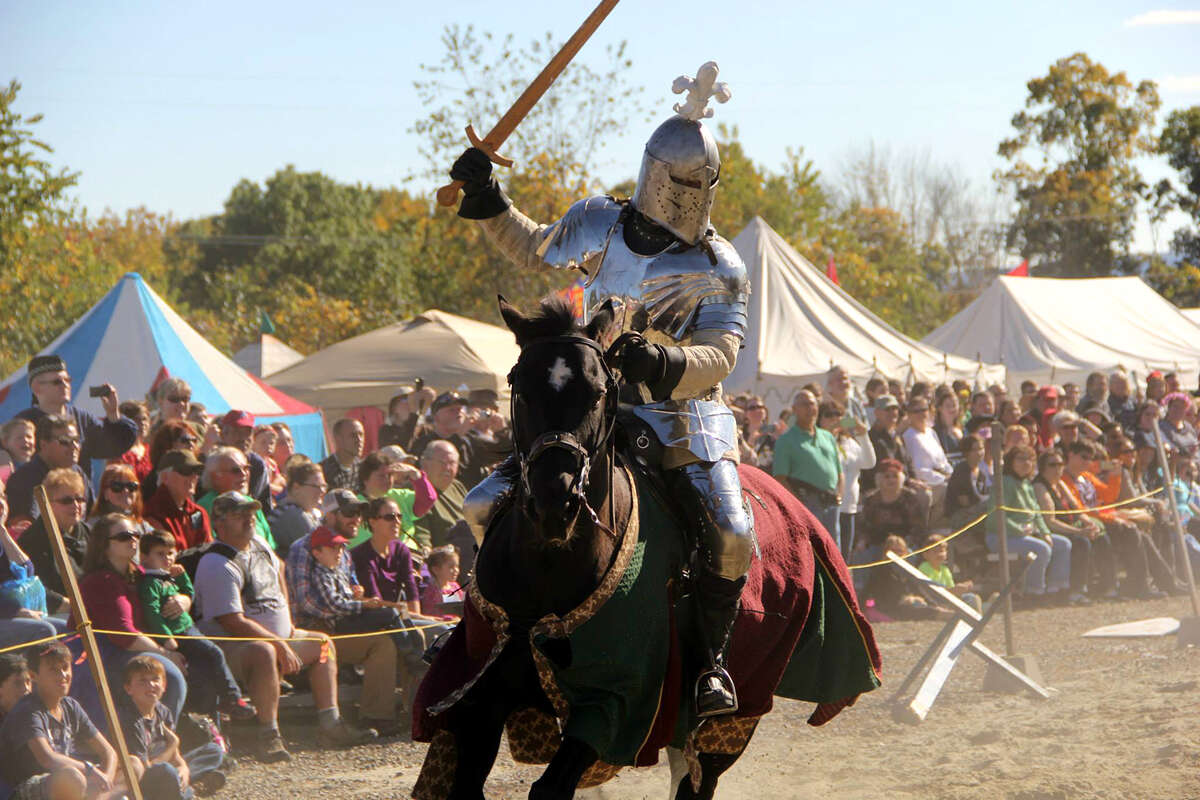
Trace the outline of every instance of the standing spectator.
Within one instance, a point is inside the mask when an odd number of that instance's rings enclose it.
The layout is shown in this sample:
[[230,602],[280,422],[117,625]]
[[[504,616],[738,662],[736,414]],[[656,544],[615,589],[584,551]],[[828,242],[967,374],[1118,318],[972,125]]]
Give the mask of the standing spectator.
[[[376,451],[362,460],[359,469],[363,490],[362,500],[368,501],[383,497],[391,498],[401,510],[403,517],[401,534],[418,560],[422,560],[430,548],[430,542],[416,530],[416,521],[428,513],[436,502],[437,494],[427,477],[420,469],[404,461],[397,460],[384,451]],[[370,531],[365,527],[351,541],[351,545],[357,545],[369,537]],[[407,455],[400,450],[401,457],[407,459]],[[407,482],[412,488],[400,486]]]
[[340,418],[333,426],[334,453],[327,457],[321,464],[327,486],[331,489],[345,488],[357,490],[359,482],[359,467],[365,440],[365,432],[360,421],[349,418]]
[[135,472],[130,465],[122,463],[113,463],[106,466],[102,474],[99,489],[99,496],[87,520],[90,525],[97,519],[107,514],[114,513],[122,514],[132,519],[139,534],[148,533],[154,528],[143,519],[143,505]]
[[1109,404],[1109,379],[1102,372],[1094,371],[1087,376],[1085,383],[1085,394],[1074,410],[1082,416],[1088,409],[1096,406]]
[[997,419],[1007,428],[1018,424],[1022,415],[1019,406],[1014,402],[1010,400],[1004,400],[998,405]]
[[274,461],[274,454],[279,435],[272,425],[258,425],[254,430],[251,445],[251,451],[262,458],[267,468],[268,482],[272,498],[280,496],[286,488],[286,476],[282,474],[280,466]]
[[1177,372],[1168,372],[1163,376],[1165,389],[1166,393],[1169,394],[1182,391]]
[[839,512],[839,529],[843,557],[849,560],[854,544],[855,519],[859,504],[859,475],[862,470],[875,468],[875,453],[864,424],[846,413],[836,401],[826,401],[819,408],[818,424],[835,436],[843,475],[843,497]]
[[900,404],[905,398],[905,392],[903,384],[899,381],[895,379],[888,379],[887,384],[887,393],[897,400]]
[[[33,676],[33,691],[20,700],[6,716],[0,731],[0,769],[6,782],[15,788],[11,800],[31,800],[93,797],[112,788],[117,778],[117,754],[92,723],[83,707],[68,695],[72,682],[72,655],[61,643],[53,642],[33,648],[28,657],[30,670]],[[99,766],[80,757],[84,750],[89,751]]]
[[155,493],[158,487],[157,471],[162,457],[171,450],[188,450],[198,454],[201,440],[192,426],[182,420],[172,420],[159,425],[151,437],[150,448],[150,459],[152,470],[141,482],[143,500],[149,500]]
[[380,448],[395,444],[407,449],[411,447],[422,415],[437,396],[431,388],[422,386],[411,391],[402,392],[390,399],[388,410],[389,414],[388,423],[380,427],[378,435],[378,444]]
[[904,441],[897,431],[897,425],[899,418],[899,404],[895,397],[889,393],[876,398],[874,406],[875,423],[867,434],[876,455],[876,469],[863,469],[860,476],[860,486],[864,493],[876,487],[875,471],[884,460],[892,459],[902,464],[906,474],[911,474],[911,462]]
[[[1070,540],[1063,536],[1051,533],[1045,522],[1031,482],[1036,466],[1036,452],[1029,446],[1018,446],[1007,451],[1004,460],[1005,481],[1003,497],[997,498],[1007,509],[1004,520],[1008,551],[1020,558],[1031,552],[1036,558],[1028,567],[1025,576],[1025,598],[1030,605],[1045,604],[1045,595],[1068,589],[1070,585]],[[993,523],[989,528],[986,539],[989,550],[998,552],[1000,532]]]
[[78,473],[83,483],[83,493],[90,507],[93,500],[90,482],[86,473],[79,465],[80,441],[75,424],[67,417],[43,415],[37,424],[37,451],[33,457],[13,473],[7,483],[7,498],[11,521],[14,526],[37,518],[41,512],[34,499],[34,490],[44,479],[50,471],[57,469],[68,469]]
[[288,470],[287,492],[268,519],[272,535],[276,543],[276,554],[286,559],[294,542],[309,534],[321,524],[321,505],[328,489],[322,469],[311,461],[292,465]]
[[1041,509],[1046,512],[1044,519],[1050,532],[1067,537],[1071,543],[1070,566],[1070,586],[1059,599],[1071,605],[1086,605],[1090,603],[1087,593],[1091,569],[1094,563],[1100,574],[1099,596],[1116,597],[1116,571],[1110,542],[1100,521],[1081,511],[1081,507],[1076,500],[1077,495],[1066,486],[1063,479],[1065,460],[1058,450],[1047,450],[1039,456],[1037,477],[1033,483],[1036,498]]
[[457,449],[449,442],[442,440],[434,440],[427,445],[421,456],[421,467],[436,493],[436,501],[428,512],[416,521],[418,540],[427,540],[432,549],[452,544],[458,551],[460,559],[468,564],[467,571],[473,562],[475,542],[462,511],[467,489],[457,477],[459,465]]
[[1055,448],[1065,457],[1066,448],[1073,442],[1079,440],[1079,416],[1074,412],[1065,410],[1055,413],[1051,419],[1051,426],[1056,438]]
[[287,461],[295,454],[294,438],[289,425],[284,422],[275,422],[270,424],[276,433],[276,442],[275,447],[271,455],[275,463],[283,473],[286,482]]
[[[48,495],[52,515],[56,521],[72,567],[77,578],[81,576],[90,531],[83,521],[87,505],[83,476],[78,471],[67,469],[56,469],[47,474],[42,484]],[[21,546],[34,566],[34,571],[46,588],[48,608],[58,610],[66,605],[66,590],[53,555],[46,521],[40,517],[20,537]]]
[[752,464],[767,472],[771,471],[776,440],[773,428],[769,423],[767,406],[760,396],[752,396],[747,403],[745,411],[746,419],[741,432],[742,439],[749,452],[749,458],[743,458],[743,462]]
[[179,552],[199,546],[211,540],[212,536],[208,513],[193,500],[193,494],[204,467],[190,450],[173,450],[164,455],[160,460],[158,471],[159,486],[156,492],[146,504],[145,511],[146,520],[155,527],[166,530],[174,536]]
[[[250,478],[251,469],[245,453],[234,447],[223,446],[218,448],[206,458],[202,481],[202,486],[207,490],[195,500],[211,517],[213,503],[218,495],[233,491],[249,494]],[[255,531],[270,547],[275,548],[275,542],[268,521],[260,509],[255,515]]]
[[1059,403],[1059,410],[1075,411],[1080,401],[1080,388],[1076,383],[1068,382],[1063,385],[1063,393]]
[[459,452],[460,476],[465,486],[469,489],[474,487],[486,474],[485,468],[490,466],[491,462],[479,463],[473,448],[473,443],[466,434],[466,409],[468,400],[453,392],[444,392],[435,399],[431,407],[431,418],[430,425],[416,435],[410,448],[412,452],[422,452],[429,442],[438,439],[451,442]]
[[772,472],[808,509],[825,528],[839,545],[838,518],[844,479],[836,441],[831,433],[818,425],[818,402],[810,391],[802,389],[796,396],[792,408],[794,425],[778,440]]
[[1107,402],[1110,413],[1113,419],[1120,424],[1127,434],[1131,434],[1136,426],[1137,416],[1137,402],[1130,394],[1130,388],[1128,376],[1123,371],[1115,371],[1108,379],[1109,391]]
[[192,390],[187,381],[177,377],[168,377],[158,384],[154,392],[154,400],[158,407],[158,418],[154,428],[171,421],[189,422]]
[[980,391],[975,393],[971,396],[969,408],[969,419],[982,418],[990,419],[995,416],[996,407],[993,396],[988,391]]
[[865,388],[866,404],[866,412],[868,419],[867,427],[869,428],[873,426],[875,422],[874,417],[874,405],[877,398],[882,395],[887,393],[887,381],[880,377],[876,376],[869,379]]
[[929,423],[929,404],[924,398],[918,398],[910,401],[908,408],[909,427],[903,434],[904,443],[913,466],[913,475],[932,490],[930,513],[931,519],[937,519],[942,513],[947,482],[952,471],[949,461]]
[[0,480],[6,480],[10,474],[32,458],[36,450],[35,425],[28,420],[18,418],[9,421],[0,426]]
[[49,416],[63,417],[72,421],[80,439],[80,451],[78,460],[86,475],[90,477],[92,460],[118,458],[133,445],[137,437],[136,424],[120,415],[118,394],[112,384],[103,384],[101,388],[105,393],[99,398],[105,410],[105,419],[101,422],[87,412],[71,404],[71,378],[67,371],[65,362],[57,355],[36,356],[29,362],[27,376],[33,397],[33,405],[19,413],[17,417],[30,420],[37,425],[42,418]]
[[851,416],[865,427],[869,425],[866,412],[861,402],[854,396],[850,379],[844,367],[835,364],[827,373],[826,389],[828,397],[835,401],[845,409],[845,413]]
[[1165,414],[1158,424],[1162,432],[1164,441],[1175,451],[1183,454],[1190,458],[1194,458],[1200,445],[1196,431],[1185,419],[1192,407],[1192,400],[1186,393],[1174,392],[1164,397]]
[[[178,718],[182,711],[188,688],[182,670],[187,668],[187,661],[178,651],[170,650],[143,634],[142,606],[137,590],[137,579],[140,571],[134,562],[140,538],[129,518],[114,513],[103,517],[91,528],[79,591],[94,628],[119,632],[123,635],[98,633],[95,637],[110,685],[120,685],[121,673],[128,660],[138,653],[147,653],[162,662],[167,675],[166,703]],[[190,609],[191,599],[185,596],[176,596],[167,613],[185,613]],[[97,701],[92,711],[102,711]]]
[[499,400],[497,392],[491,389],[475,389],[468,393],[468,416],[465,434],[471,445],[471,449],[481,471],[485,474],[506,457],[512,450],[511,434],[507,430],[505,420],[499,412]]
[[986,462],[984,440],[975,434],[967,434],[960,441],[961,459],[955,467],[947,485],[945,500],[945,514],[950,524],[956,527],[964,524],[986,512],[990,501],[992,478],[990,467]]
[[356,730],[341,720],[338,705],[337,666],[336,648],[325,634],[301,630],[294,625],[282,585],[280,560],[254,536],[255,512],[262,508],[256,500],[232,491],[217,498],[213,507],[217,543],[198,562],[195,584],[200,629],[212,636],[245,637],[253,641],[219,643],[233,672],[247,683],[258,715],[259,729],[257,753],[260,761],[269,763],[291,759],[278,728],[277,716],[281,676],[295,674],[308,665],[318,722],[317,741],[320,746],[344,746],[362,743],[377,736],[374,730]]
[[1038,390],[1036,382],[1029,380],[1023,380],[1020,385],[1020,395],[1017,404],[1020,414],[1023,415],[1028,413],[1033,410]]
[[152,470],[148,441],[150,428],[150,414],[144,403],[133,401],[121,402],[120,409],[122,415],[133,422],[137,428],[137,439],[130,449],[119,457],[119,461],[132,467],[139,482],[146,478]]
[[259,502],[268,513],[272,507],[271,492],[267,465],[261,456],[251,450],[251,446],[254,427],[254,417],[248,412],[234,409],[226,413],[220,420],[221,444],[241,451],[247,460],[249,472],[248,494]]
[[1146,386],[1146,401],[1160,404],[1167,393],[1166,383],[1162,371],[1154,370],[1147,375]]
[[960,411],[957,396],[952,392],[945,392],[938,395],[935,406],[936,412],[936,417],[933,428],[936,437],[943,451],[952,467],[961,460],[961,452],[960,443],[963,436],[963,430],[960,420]]

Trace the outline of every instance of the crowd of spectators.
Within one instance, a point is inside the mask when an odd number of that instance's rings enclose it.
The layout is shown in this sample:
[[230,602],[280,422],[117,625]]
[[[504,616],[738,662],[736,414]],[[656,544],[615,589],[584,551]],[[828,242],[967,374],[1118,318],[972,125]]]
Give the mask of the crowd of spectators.
[[[461,513],[466,492],[505,455],[510,444],[495,392],[436,393],[423,388],[394,398],[379,450],[364,452],[365,432],[357,419],[338,419],[332,426],[333,453],[319,464],[296,452],[286,423],[257,424],[252,414],[236,409],[215,418],[192,400],[189,385],[177,377],[161,381],[145,402],[120,400],[110,384],[98,389],[105,416],[100,420],[73,405],[71,376],[58,356],[38,356],[28,366],[31,407],[0,427],[0,650],[34,642],[0,654],[0,797],[31,798],[119,797],[124,795],[97,690],[89,671],[72,670],[82,652],[71,602],[54,557],[49,527],[35,496],[42,487],[92,625],[144,797],[186,797],[219,789],[229,762],[221,724],[255,725],[247,752],[266,763],[291,758],[277,721],[281,695],[305,687],[312,693],[318,746],[347,747],[406,731],[396,710],[411,704],[430,644],[458,621],[464,599],[458,571],[471,569],[475,545]],[[177,726],[208,719],[217,734],[197,747],[185,747]],[[342,718],[339,685],[361,683],[354,723]]]

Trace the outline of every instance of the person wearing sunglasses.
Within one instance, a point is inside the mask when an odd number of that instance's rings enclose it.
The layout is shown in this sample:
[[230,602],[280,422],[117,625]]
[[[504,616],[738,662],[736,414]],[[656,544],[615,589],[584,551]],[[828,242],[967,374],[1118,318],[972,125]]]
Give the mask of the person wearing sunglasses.
[[288,470],[286,492],[280,502],[268,517],[270,528],[276,543],[276,553],[282,558],[287,559],[293,543],[315,530],[320,525],[322,502],[328,489],[322,470],[318,464],[309,461],[295,464]]
[[148,501],[153,497],[158,487],[158,474],[163,456],[173,450],[187,450],[197,454],[201,443],[201,435],[191,423],[179,420],[171,420],[157,426],[152,433],[149,451],[152,470],[142,481],[141,489],[143,498]]
[[121,415],[119,408],[120,402],[115,388],[110,384],[103,384],[104,393],[98,399],[104,411],[104,420],[98,419],[90,413],[71,404],[72,392],[71,378],[63,359],[56,355],[34,356],[28,364],[27,377],[33,397],[33,404],[15,416],[30,420],[36,425],[46,416],[63,417],[73,422],[80,440],[79,463],[90,480],[91,460],[119,458],[137,441],[137,426],[133,421]]
[[106,466],[101,478],[98,497],[87,519],[87,524],[92,525],[98,519],[106,514],[117,513],[124,515],[133,520],[137,529],[140,534],[148,533],[154,528],[143,519],[143,503],[140,491],[140,487],[134,468],[124,463],[113,463]]
[[[83,476],[77,471],[64,468],[49,471],[42,484],[48,495],[51,513],[61,533],[71,565],[77,577],[81,576],[89,532],[89,528],[83,520],[88,506],[88,497]],[[40,517],[19,537],[21,546],[33,564],[34,572],[41,580],[46,590],[47,608],[53,613],[69,609],[65,588],[53,555],[45,520]]]
[[[212,516],[213,503],[218,496],[233,491],[249,494],[252,468],[248,460],[247,454],[235,447],[221,446],[206,457],[201,482],[202,492],[195,501]],[[255,514],[255,531],[272,549],[276,549],[276,543],[264,512],[260,508]]]
[[159,413],[158,424],[163,424],[172,420],[187,421],[191,402],[192,391],[190,385],[183,379],[176,377],[171,377],[162,381],[156,388],[154,394],[154,401],[157,405]]
[[49,415],[41,418],[37,425],[37,451],[32,458],[13,473],[7,484],[7,496],[10,512],[10,525],[19,532],[25,524],[41,515],[35,500],[35,490],[53,469],[67,469],[77,473],[84,485],[84,494],[90,508],[93,498],[89,478],[78,462],[80,451],[80,441],[76,427],[71,418]]

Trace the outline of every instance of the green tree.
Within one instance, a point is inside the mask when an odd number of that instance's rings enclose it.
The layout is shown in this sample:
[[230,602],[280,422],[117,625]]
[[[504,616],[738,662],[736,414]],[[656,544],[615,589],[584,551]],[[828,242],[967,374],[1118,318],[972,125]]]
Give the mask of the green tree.
[[1037,274],[1069,276],[1107,275],[1128,265],[1128,247],[1132,238],[1137,204],[1146,187],[1133,159],[1153,150],[1152,126],[1160,102],[1155,83],[1145,80],[1134,86],[1123,72],[1112,73],[1081,52],[1051,64],[1047,75],[1029,80],[1026,108],[1012,117],[1013,136],[1000,142],[998,153],[1011,162],[1008,168],[995,174],[1002,187],[1012,190],[1018,208],[1008,232],[1008,243],[1029,259]]
[[1190,217],[1190,226],[1176,231],[1172,241],[1172,250],[1194,265],[1200,265],[1200,106],[1193,106],[1189,108],[1173,110],[1168,116],[1158,143],[1158,152],[1167,158],[1168,163],[1179,172],[1180,185],[1176,186],[1167,182],[1167,196],[1176,207]]

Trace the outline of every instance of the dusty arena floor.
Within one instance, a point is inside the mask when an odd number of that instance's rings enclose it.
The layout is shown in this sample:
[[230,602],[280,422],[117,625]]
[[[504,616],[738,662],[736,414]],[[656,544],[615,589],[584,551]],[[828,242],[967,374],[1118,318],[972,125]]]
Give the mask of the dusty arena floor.
[[[1050,701],[982,692],[983,661],[965,653],[925,723],[915,727],[893,720],[887,699],[939,629],[940,623],[893,623],[875,626],[884,659],[884,685],[823,728],[811,728],[804,723],[811,705],[782,700],[762,722],[746,753],[721,781],[718,798],[923,798],[1045,800],[1085,800],[1089,798],[1200,798],[1200,650],[1177,648],[1175,637],[1139,640],[1080,639],[1080,633],[1100,625],[1159,616],[1181,616],[1191,613],[1186,598],[1017,613],[1014,622],[1017,651],[1035,655],[1046,683],[1056,690]],[[284,718],[284,731],[295,757],[289,765],[262,766],[247,757],[219,796],[250,800],[267,800],[317,797],[375,799],[407,797],[419,770],[425,746],[396,740],[343,752],[315,751],[307,717]],[[668,774],[664,759],[658,767],[625,772],[592,796],[615,800],[666,797]],[[523,798],[538,769],[513,764],[504,749],[487,787],[488,798]],[[995,619],[982,640],[996,651],[1003,651],[1002,620]]]

